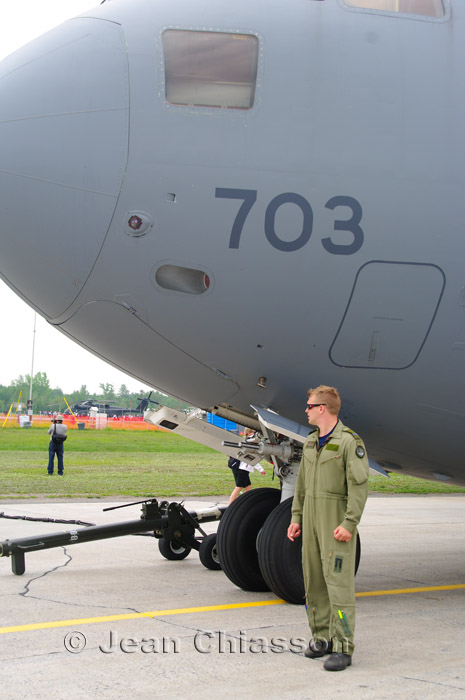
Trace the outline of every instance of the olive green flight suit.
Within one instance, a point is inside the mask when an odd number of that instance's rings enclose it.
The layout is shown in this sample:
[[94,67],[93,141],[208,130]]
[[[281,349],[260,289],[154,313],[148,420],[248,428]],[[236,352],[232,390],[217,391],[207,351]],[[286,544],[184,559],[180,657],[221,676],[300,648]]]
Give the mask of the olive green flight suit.
[[[302,529],[302,559],[308,620],[315,641],[332,641],[332,652],[352,654],[354,649],[355,603],[354,577],[357,527],[363,511],[368,494],[369,463],[362,439],[339,421],[325,444],[318,450],[319,431],[312,432],[305,442],[293,501],[291,522],[300,524]],[[340,525],[353,534],[350,542],[338,542],[332,533]]]

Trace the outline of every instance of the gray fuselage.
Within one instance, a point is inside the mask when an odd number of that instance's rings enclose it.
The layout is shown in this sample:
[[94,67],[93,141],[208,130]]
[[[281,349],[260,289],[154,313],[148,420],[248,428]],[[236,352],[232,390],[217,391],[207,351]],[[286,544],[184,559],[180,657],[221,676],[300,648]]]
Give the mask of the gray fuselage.
[[[337,0],[306,0],[238,2],[111,0],[87,15],[71,20],[5,59],[0,66],[0,271],[3,279],[50,322],[86,348],[146,383],[203,408],[230,406],[251,413],[250,404],[264,406],[303,423],[307,388],[323,383],[337,386],[343,399],[342,420],[362,435],[373,458],[388,468],[465,484],[465,466],[461,441],[465,425],[465,244],[463,213],[465,186],[464,122],[465,3],[451,0],[442,19],[357,10]],[[253,95],[248,106],[210,103],[211,97],[181,97],[193,74],[173,63],[180,95],[169,101],[166,44],[179,31],[224,34],[231,52],[242,42],[255,54],[252,88],[247,81],[222,80],[202,67],[217,93]],[[203,66],[216,61],[207,51]]]

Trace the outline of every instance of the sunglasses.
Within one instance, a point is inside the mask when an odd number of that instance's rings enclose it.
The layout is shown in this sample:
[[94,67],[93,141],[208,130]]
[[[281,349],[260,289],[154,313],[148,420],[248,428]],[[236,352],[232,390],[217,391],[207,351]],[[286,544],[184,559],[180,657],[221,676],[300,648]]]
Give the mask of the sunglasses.
[[314,404],[307,404],[306,410],[310,410],[314,408],[315,407],[322,406],[326,406],[326,404],[324,403],[318,403]]

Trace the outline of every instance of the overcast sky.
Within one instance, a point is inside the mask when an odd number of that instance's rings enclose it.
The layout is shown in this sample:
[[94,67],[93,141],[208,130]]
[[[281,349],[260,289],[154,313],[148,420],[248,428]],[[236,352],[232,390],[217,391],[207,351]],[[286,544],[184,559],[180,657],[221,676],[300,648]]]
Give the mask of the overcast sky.
[[[65,394],[86,384],[90,392],[99,392],[99,382],[112,383],[117,390],[123,382],[132,391],[146,390],[145,386],[100,360],[74,343],[48,324],[41,316],[37,315],[37,324],[35,336],[34,374],[46,371],[52,387],[60,387]],[[24,44],[66,20],[100,4],[100,0],[0,0],[0,60]],[[1,329],[0,360],[0,384],[7,385],[16,377],[31,373],[34,329],[34,311],[14,294],[4,283],[0,281],[0,325]]]

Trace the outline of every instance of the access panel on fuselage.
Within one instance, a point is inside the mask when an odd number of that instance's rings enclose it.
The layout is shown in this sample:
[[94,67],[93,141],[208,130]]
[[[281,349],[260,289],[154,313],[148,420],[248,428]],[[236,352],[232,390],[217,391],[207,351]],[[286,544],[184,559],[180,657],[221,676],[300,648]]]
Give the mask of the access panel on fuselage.
[[427,338],[439,305],[445,282],[444,274],[440,268],[431,264],[408,263],[385,261],[371,261],[362,266],[356,276],[355,283],[344,316],[329,353],[333,363],[339,366],[380,369],[404,369],[415,362]]

